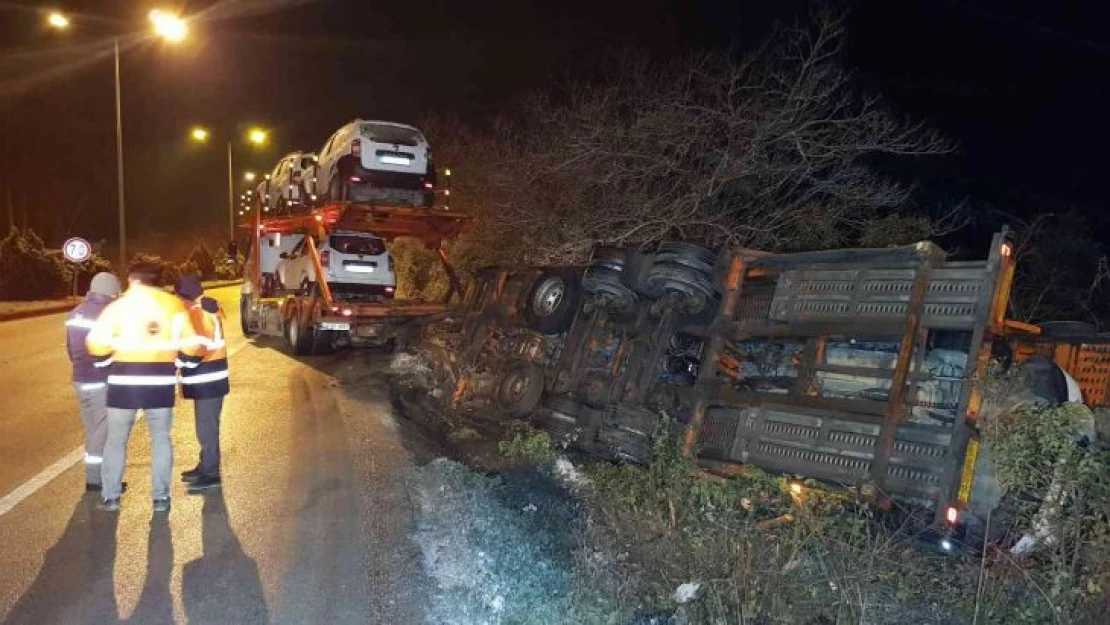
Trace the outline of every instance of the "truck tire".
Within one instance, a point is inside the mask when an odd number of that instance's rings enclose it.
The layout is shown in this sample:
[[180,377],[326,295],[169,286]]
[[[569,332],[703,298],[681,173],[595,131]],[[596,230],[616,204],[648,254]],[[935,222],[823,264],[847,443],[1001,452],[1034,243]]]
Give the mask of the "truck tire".
[[628,255],[627,250],[608,246],[598,246],[593,252],[582,279],[582,288],[596,298],[609,301],[615,309],[622,310],[631,308],[638,299],[635,292],[623,281]]
[[652,298],[662,298],[670,294],[677,294],[685,300],[687,313],[696,314],[706,309],[717,296],[717,291],[713,281],[715,258],[714,252],[700,246],[684,243],[664,243],[659,246],[654,263],[647,272],[644,279],[646,295]]
[[255,333],[250,327],[248,320],[251,306],[250,305],[250,297],[243,295],[240,302],[240,314],[241,328],[243,336],[248,338],[254,335]]
[[529,292],[525,303],[524,316],[530,327],[545,335],[559,334],[569,328],[578,309],[581,296],[578,278],[569,274],[549,271],[543,273],[537,278]]
[[309,310],[303,310],[298,306],[294,311],[287,328],[289,341],[295,355],[302,356],[315,354],[314,348],[316,344],[314,329],[311,324]]
[[498,406],[506,413],[515,417],[520,417],[528,415],[536,408],[543,393],[545,380],[542,370],[534,364],[522,361],[509,364],[497,388],[496,397]]

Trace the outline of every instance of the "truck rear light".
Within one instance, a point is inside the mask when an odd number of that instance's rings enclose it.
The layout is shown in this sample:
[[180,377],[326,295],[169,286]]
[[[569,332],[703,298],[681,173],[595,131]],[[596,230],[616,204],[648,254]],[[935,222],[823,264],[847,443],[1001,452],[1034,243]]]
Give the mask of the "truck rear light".
[[353,156],[360,157],[361,155],[361,143],[360,139],[353,139],[351,146],[351,153]]
[[394,287],[385,287],[384,291],[387,293],[392,293],[395,291]]
[[320,259],[321,265],[325,268],[330,268],[330,251],[321,251],[320,254]]
[[948,524],[954,525],[957,523],[959,516],[959,512],[957,508],[953,506],[948,506],[945,512],[945,518]]
[[348,179],[352,182],[358,183],[361,182],[361,178],[357,176],[352,176]]
[[352,309],[346,308],[342,310],[342,315],[345,316],[351,316],[353,313]]
[[432,189],[433,188],[433,184],[430,182],[425,182],[424,184],[424,188],[428,189]]

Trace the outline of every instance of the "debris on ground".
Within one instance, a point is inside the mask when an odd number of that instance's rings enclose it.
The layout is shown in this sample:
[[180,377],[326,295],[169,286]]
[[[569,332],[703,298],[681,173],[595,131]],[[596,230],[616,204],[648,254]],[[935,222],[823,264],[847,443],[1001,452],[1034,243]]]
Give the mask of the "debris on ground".
[[436,583],[438,591],[429,603],[429,621],[439,624],[569,623],[571,582],[565,550],[559,540],[544,525],[552,522],[544,515],[526,514],[520,505],[508,506],[504,500],[513,489],[499,479],[480,475],[453,461],[440,458],[418,469],[416,488],[419,516],[416,538],[424,557],[426,570]]
[[575,488],[581,488],[589,485],[589,478],[576,468],[571,461],[565,458],[558,458],[555,463],[555,473],[564,483]]
[[684,604],[690,602],[696,598],[701,587],[701,584],[696,582],[691,582],[687,583],[684,583],[678,586],[674,594],[674,601],[679,604]]
[[420,357],[407,353],[401,352],[394,355],[390,364],[390,369],[392,373],[399,375],[425,376],[430,374],[431,370],[426,361]]

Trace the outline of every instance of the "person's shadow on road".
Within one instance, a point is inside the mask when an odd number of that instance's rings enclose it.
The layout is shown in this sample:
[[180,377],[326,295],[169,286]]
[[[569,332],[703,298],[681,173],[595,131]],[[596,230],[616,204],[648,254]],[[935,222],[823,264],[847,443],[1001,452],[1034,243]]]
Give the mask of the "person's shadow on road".
[[[35,623],[117,623],[119,618],[115,595],[114,572],[118,515],[96,510],[97,497],[85,496],[78,501],[67,527],[55,545],[46,552],[43,565],[34,581],[3,621],[10,624]],[[16,540],[15,536],[4,540]]]
[[189,623],[198,625],[235,623],[239,624],[268,623],[269,617],[258,569],[257,563],[246,555],[230,526],[228,513],[222,493],[217,491],[205,495],[202,513],[202,556],[186,564],[183,569],[182,593],[185,612]]
[[174,565],[174,552],[168,515],[155,512],[151,519],[148,540],[147,568],[145,583],[134,612],[128,620],[129,623],[158,625],[174,623],[173,600],[170,584]]

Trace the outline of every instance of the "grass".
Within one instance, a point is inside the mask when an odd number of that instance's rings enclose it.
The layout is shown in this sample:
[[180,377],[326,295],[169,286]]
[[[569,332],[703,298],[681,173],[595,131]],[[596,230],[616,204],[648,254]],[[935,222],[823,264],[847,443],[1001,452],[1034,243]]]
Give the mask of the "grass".
[[[755,470],[730,480],[706,480],[679,452],[677,442],[662,429],[655,442],[655,460],[650,467],[595,462],[584,467],[591,485],[580,493],[586,521],[580,525],[574,572],[575,599],[585,616],[580,622],[628,622],[636,618],[681,616],[686,622],[745,624],[782,623],[1096,623],[1108,604],[1110,531],[1106,523],[1109,465],[1105,455],[1082,454],[1067,479],[1083,491],[1060,513],[1056,526],[1062,539],[1033,560],[1019,561],[997,554],[947,556],[913,543],[909,525],[876,516],[863,502],[814,487],[793,494],[784,480]],[[1066,430],[1069,419],[1032,410],[1012,418],[992,433],[1001,448],[1027,454],[1037,438],[1060,435],[1060,431],[1046,432],[1046,421]],[[518,426],[500,446],[503,454],[548,467],[559,452],[547,434]],[[700,584],[696,599],[682,604],[676,603],[675,590],[684,583]],[[1010,461],[1027,469],[1044,468]]]

